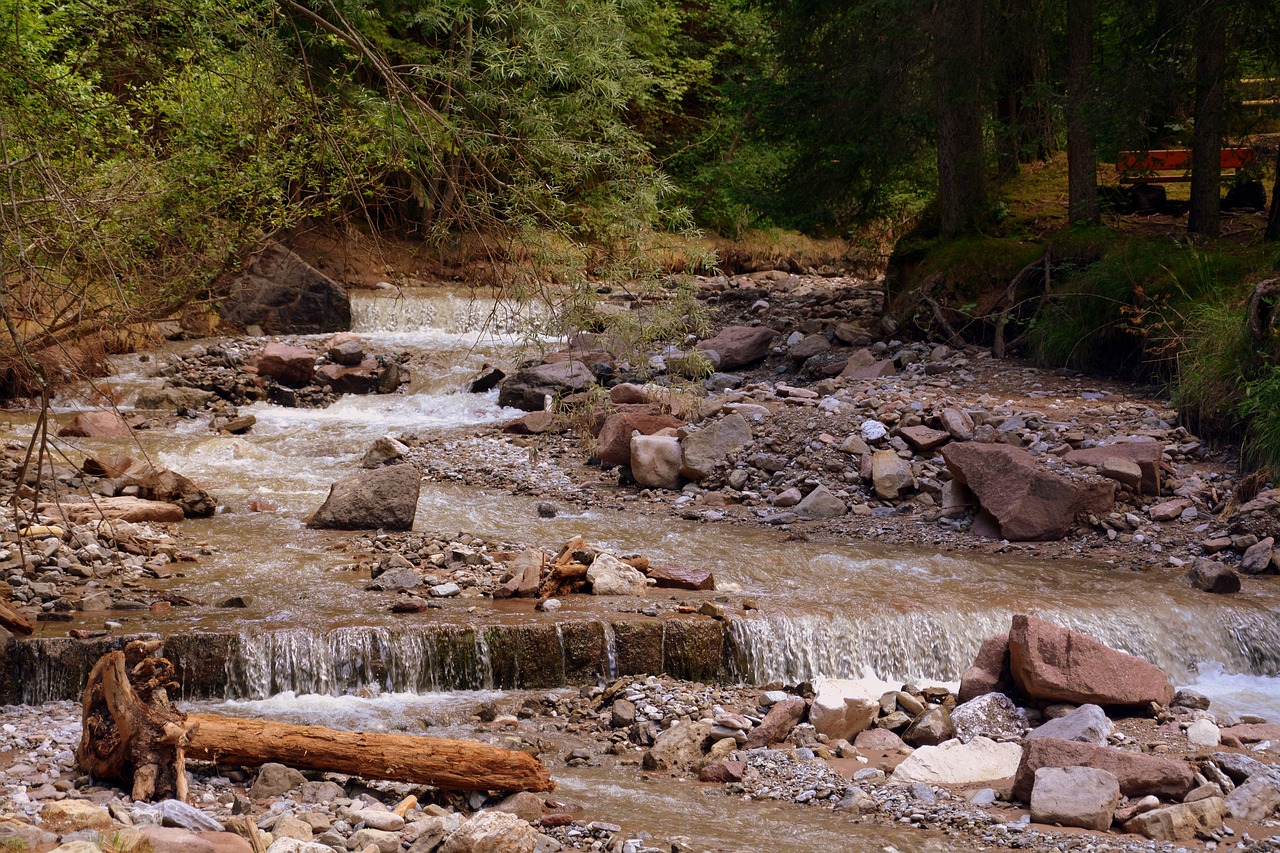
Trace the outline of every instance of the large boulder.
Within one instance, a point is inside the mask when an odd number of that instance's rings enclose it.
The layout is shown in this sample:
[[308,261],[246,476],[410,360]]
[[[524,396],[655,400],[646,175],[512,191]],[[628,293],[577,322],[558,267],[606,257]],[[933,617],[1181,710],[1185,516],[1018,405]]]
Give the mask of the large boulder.
[[349,296],[343,287],[281,244],[273,244],[251,257],[242,270],[228,281],[225,287],[227,295],[218,306],[224,320],[239,326],[257,325],[267,334],[312,334],[345,330],[351,326],[351,312]]
[[670,415],[657,414],[639,411],[625,411],[612,414],[605,418],[597,440],[597,455],[602,462],[627,467],[631,466],[631,439],[633,431],[644,435],[651,435],[665,429],[677,428],[683,425],[683,421]]
[[1010,667],[1015,681],[1024,694],[1030,698],[1077,704],[1090,703],[1103,706],[1126,706],[1145,705],[1151,701],[1167,706],[1173,698],[1174,688],[1163,671],[1149,662],[1110,648],[1093,638],[1034,617],[1021,614],[1014,616],[1009,636]]
[[956,727],[948,710],[940,706],[929,709],[915,719],[902,735],[902,739],[912,746],[935,746],[956,736]]
[[1008,444],[951,443],[942,449],[942,455],[953,477],[972,492],[982,509],[993,518],[1002,537],[1014,541],[1059,539],[1066,535],[1078,514],[1090,512],[1102,514],[1110,511],[1114,503],[1114,482],[1102,480],[1077,482],[1042,469],[1026,451]]
[[121,415],[115,411],[104,411],[80,412],[67,424],[57,430],[58,437],[116,438],[127,438],[133,436],[133,430]]
[[1015,743],[997,743],[985,737],[978,737],[967,743],[954,739],[935,746],[920,747],[910,754],[893,772],[892,778],[897,781],[944,785],[964,785],[994,783],[1012,777],[1019,766],[1023,748]]
[[955,707],[950,713],[955,729],[955,736],[965,743],[981,736],[994,740],[1008,740],[1020,738],[1027,727],[1026,714],[1005,693],[989,692],[978,696]]
[[1217,832],[1222,829],[1226,809],[1222,797],[1209,797],[1194,802],[1177,804],[1139,814],[1125,823],[1123,828],[1127,832],[1139,834],[1158,841],[1188,841]]
[[1030,802],[1032,820],[1039,823],[1104,831],[1109,829],[1121,797],[1118,779],[1106,770],[1084,767],[1046,768],[1036,770]]
[[364,529],[410,530],[415,518],[421,482],[421,474],[415,466],[403,463],[361,472],[334,483],[324,503],[306,524],[310,528],[351,530]]
[[498,405],[516,408],[526,411],[540,411],[544,409],[548,397],[555,398],[586,390],[596,384],[596,379],[589,367],[580,361],[569,360],[548,364],[543,364],[521,370],[503,380],[499,387]]
[[672,435],[656,435],[650,436],[633,434],[631,438],[631,470],[636,482],[645,487],[674,490],[679,488],[681,481],[679,473],[681,456],[679,439]]
[[1255,823],[1268,819],[1280,809],[1280,772],[1273,774],[1257,774],[1231,792],[1226,799],[1226,809],[1235,818]]
[[816,693],[810,708],[810,723],[819,734],[825,735],[832,740],[844,739],[850,740],[860,732],[869,727],[879,713],[879,699],[883,691],[883,685],[877,680],[856,680],[819,678],[814,683]]
[[139,462],[130,467],[119,479],[115,486],[120,489],[132,486],[137,488],[139,496],[147,500],[170,503],[180,507],[186,517],[208,517],[214,514],[217,504],[211,496],[188,478],[169,469],[155,466],[149,463]]
[[692,481],[701,480],[713,473],[717,467],[725,462],[729,455],[748,445],[753,439],[752,430],[747,420],[740,413],[734,413],[709,424],[699,430],[687,432],[681,441],[681,475]]
[[748,734],[744,749],[751,749],[770,746],[785,739],[804,716],[808,706],[803,699],[789,698],[775,703],[769,710],[759,725],[755,726]]
[[596,595],[639,595],[646,592],[647,586],[645,575],[633,567],[623,562],[611,554],[601,553],[592,562],[586,573],[586,579],[592,586],[592,593]]
[[[1130,484],[1143,494],[1151,496],[1160,496],[1160,466],[1163,448],[1159,442],[1150,442],[1122,442],[1069,451],[1063,458],[1068,463],[1105,469],[1109,460],[1120,460],[1137,466],[1139,476],[1136,482]],[[1113,470],[1119,470],[1119,466],[1113,466]]]
[[1202,557],[1196,559],[1187,574],[1193,587],[1208,592],[1218,594],[1232,594],[1240,591],[1241,585],[1240,577],[1233,568],[1223,563]]
[[714,725],[713,720],[702,720],[693,722],[677,723],[657,736],[653,745],[644,757],[645,769],[664,770],[685,774],[696,774],[707,762],[706,752],[714,740],[712,732]]
[[328,386],[335,394],[372,394],[379,391],[379,381],[383,371],[381,363],[376,358],[367,358],[353,366],[349,366],[333,363],[322,365],[315,370],[314,380],[317,385]]
[[310,384],[314,377],[317,354],[309,349],[276,342],[270,342],[250,360],[249,364],[259,375],[273,380],[282,385],[296,388]]
[[719,369],[723,371],[729,371],[748,366],[760,361],[768,354],[773,341],[779,333],[775,330],[764,326],[753,327],[735,326],[727,326],[714,337],[698,342],[697,348],[715,352],[720,356]]
[[1013,694],[1016,690],[1009,667],[1009,654],[1008,633],[987,637],[982,643],[973,664],[963,673],[957,699],[958,703],[966,703],[979,696],[991,693]]
[[1194,786],[1194,768],[1183,761],[1072,741],[1044,738],[1028,741],[1017,769],[1013,789],[1014,798],[1029,803],[1036,770],[1045,767],[1067,767],[1080,766],[1106,770],[1117,778],[1121,792],[1128,797],[1156,796],[1165,799],[1182,799]]

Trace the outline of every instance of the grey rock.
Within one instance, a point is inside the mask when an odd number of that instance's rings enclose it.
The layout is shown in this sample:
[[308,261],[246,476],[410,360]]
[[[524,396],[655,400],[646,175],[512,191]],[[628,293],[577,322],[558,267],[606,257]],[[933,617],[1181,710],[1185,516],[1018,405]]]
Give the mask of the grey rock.
[[894,450],[879,450],[871,456],[871,477],[876,496],[887,500],[896,499],[904,493],[915,487],[915,480],[909,464],[898,456]]
[[375,591],[396,591],[417,588],[422,583],[422,577],[413,567],[399,567],[387,570],[371,581],[367,589]]
[[795,509],[797,515],[802,518],[814,520],[826,520],[844,515],[847,510],[847,505],[824,486],[820,485],[801,500]]
[[1256,823],[1270,818],[1280,807],[1280,777],[1260,774],[1250,778],[1247,782],[1239,786],[1226,797],[1226,809],[1235,818]]
[[409,448],[401,442],[387,435],[374,441],[365,453],[361,461],[361,467],[367,469],[373,469],[402,458],[408,452]]
[[1257,574],[1265,572],[1270,565],[1275,541],[1273,537],[1267,537],[1248,548],[1242,557],[1240,567],[1242,573],[1249,574]]
[[1020,738],[1028,727],[1025,713],[1005,694],[993,692],[981,695],[954,708],[950,714],[956,729],[956,736],[966,743],[979,735],[994,740],[1006,740]]
[[200,810],[178,800],[168,799],[157,804],[161,820],[161,824],[166,827],[175,827],[194,832],[221,832],[225,829],[223,825]]
[[1064,715],[1048,721],[1027,734],[1026,739],[1053,738],[1101,745],[1105,744],[1114,726],[1101,707],[1091,704],[1085,704]]
[[547,396],[554,398],[586,390],[596,384],[596,380],[589,367],[581,362],[575,360],[540,365],[519,371],[501,382],[498,404],[528,411],[543,411]]
[[1235,570],[1223,563],[1205,558],[1197,558],[1188,573],[1188,577],[1193,587],[1207,592],[1219,594],[1231,594],[1239,591],[1241,584],[1240,579]]
[[267,763],[262,766],[249,793],[251,798],[258,799],[277,797],[300,786],[308,780],[298,771],[278,763]]
[[400,531],[411,529],[416,514],[422,474],[412,464],[398,464],[359,473],[334,483],[324,503],[306,524],[310,528],[351,530],[356,529],[383,529]]
[[688,432],[680,442],[681,450],[680,474],[690,480],[697,481],[707,477],[726,461],[729,455],[747,446],[753,439],[752,429],[746,418],[737,412],[709,424],[701,429]]
[[1036,769],[1030,804],[1032,820],[1041,823],[1101,830],[1109,829],[1120,798],[1119,784],[1116,776],[1104,770],[1085,767],[1062,767]]

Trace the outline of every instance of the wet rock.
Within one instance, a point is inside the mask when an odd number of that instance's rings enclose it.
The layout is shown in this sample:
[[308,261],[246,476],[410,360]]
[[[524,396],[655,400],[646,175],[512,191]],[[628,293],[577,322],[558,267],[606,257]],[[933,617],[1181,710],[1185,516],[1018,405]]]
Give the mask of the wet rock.
[[1267,537],[1246,549],[1241,559],[1240,572],[1247,574],[1259,574],[1267,571],[1270,565],[1275,541],[1273,537]]
[[1226,797],[1225,804],[1226,809],[1234,818],[1256,823],[1271,818],[1280,807],[1280,774],[1272,775],[1259,774],[1250,778],[1247,782],[1239,786]]
[[688,775],[696,774],[706,763],[705,753],[713,741],[712,732],[714,724],[710,719],[695,722],[677,723],[657,736],[653,745],[644,755],[644,766],[648,769],[665,770]]
[[683,425],[683,421],[670,415],[656,414],[644,412],[620,412],[608,416],[605,420],[597,440],[597,455],[602,462],[627,467],[631,466],[631,440],[633,432],[638,432],[642,435],[652,435],[666,429],[674,429]]
[[138,495],[145,499],[173,504],[181,508],[187,517],[208,517],[214,514],[217,504],[213,498],[190,479],[169,469],[145,463],[137,463],[119,478],[118,486],[123,489],[131,486],[136,487]]
[[882,499],[893,500],[915,487],[916,483],[909,464],[897,455],[896,451],[887,449],[875,452],[871,459],[871,478],[876,495]]
[[1195,710],[1207,710],[1211,707],[1211,702],[1209,698],[1195,691],[1188,688],[1179,688],[1175,693],[1174,697],[1170,704],[1171,707],[1178,707],[1187,708]]
[[354,335],[346,334],[341,334],[335,336],[326,342],[325,357],[336,365],[351,367],[361,364],[365,357],[364,347],[360,339]]
[[730,371],[751,365],[761,360],[768,354],[773,341],[779,334],[776,330],[763,326],[752,327],[740,326],[727,326],[714,337],[701,341],[697,345],[698,349],[713,351],[720,356],[719,370]]
[[681,455],[680,474],[688,479],[696,482],[704,479],[725,463],[729,456],[750,444],[753,439],[752,429],[746,418],[738,413],[732,413],[695,431],[686,431],[681,440]]
[[706,765],[700,770],[698,775],[699,781],[714,783],[729,783],[742,781],[746,766],[744,762],[725,759],[713,764]]
[[935,746],[927,746],[916,749],[893,771],[892,778],[899,781],[944,785],[959,784],[982,784],[1007,779],[1017,770],[1023,749],[1016,743],[997,743],[985,737],[977,737],[966,744],[954,739]]
[[1010,666],[1015,681],[1024,694],[1032,698],[1083,704],[1134,706],[1155,702],[1167,706],[1174,696],[1174,688],[1162,670],[1146,661],[1112,649],[1091,637],[1031,616],[1019,614],[1014,616],[1009,636]]
[[365,469],[374,469],[402,458],[409,452],[409,448],[401,442],[389,436],[385,436],[375,440],[366,451],[361,460],[361,467]]
[[955,707],[951,712],[951,717],[956,729],[956,736],[963,742],[969,742],[979,735],[994,740],[1004,740],[1020,738],[1027,727],[1026,715],[1004,693],[990,692],[976,697]]
[[656,566],[650,568],[647,573],[649,579],[656,581],[656,587],[662,589],[679,589],[695,591],[704,590],[711,590],[715,588],[715,581],[712,569],[677,566]]
[[817,732],[833,740],[843,739],[848,740],[871,725],[879,712],[880,684],[874,681],[823,678],[815,681],[815,695],[810,710],[809,722]]
[[1061,767],[1082,766],[1105,770],[1116,776],[1122,793],[1128,797],[1138,797],[1150,794],[1166,799],[1181,799],[1193,788],[1193,771],[1189,765],[1182,761],[1083,743],[1043,738],[1028,741],[1016,774],[1013,793],[1017,799],[1028,802],[1033,785],[1035,771],[1043,767]]
[[802,698],[787,698],[776,702],[772,705],[762,721],[749,732],[743,748],[750,749],[770,746],[785,739],[804,716],[808,706]]
[[1038,823],[1082,828],[1103,831],[1109,829],[1121,797],[1118,779],[1107,771],[1084,767],[1066,767],[1062,768],[1041,768],[1036,771],[1030,802],[1032,820]]
[[819,485],[794,507],[799,518],[815,520],[826,520],[844,515],[847,511],[847,505],[824,486]]
[[1025,736],[1028,741],[1041,738],[1055,738],[1061,740],[1104,745],[1114,726],[1101,707],[1091,704],[1085,704],[1066,714],[1051,720],[1034,729]]
[[422,582],[422,576],[411,566],[392,568],[383,572],[371,581],[366,588],[373,591],[397,591],[417,588]]
[[270,342],[250,360],[249,365],[260,375],[292,388],[300,388],[310,383],[315,376],[316,353],[309,349],[276,342]]
[[1157,841],[1188,841],[1220,830],[1226,810],[1224,801],[1217,797],[1210,797],[1196,802],[1179,804],[1157,809],[1138,815],[1124,824],[1124,831],[1140,834]]
[[984,639],[973,664],[963,674],[957,698],[958,703],[966,703],[979,696],[991,693],[1001,693],[1007,696],[1015,689],[1009,666],[1009,647],[1008,634],[1006,633]]
[[1110,511],[1114,501],[1114,485],[1102,481],[1078,483],[1040,468],[1026,451],[1003,444],[970,443],[948,444],[941,452],[952,475],[973,493],[982,509],[993,517],[1003,538],[1015,541],[1059,539],[1066,535],[1078,514],[1089,512],[1104,514]]
[[1234,569],[1223,563],[1205,558],[1197,558],[1188,573],[1192,586],[1207,592],[1218,594],[1232,594],[1238,592],[1241,587],[1241,581]]
[[[1126,485],[1137,488],[1144,495],[1158,496],[1160,492],[1160,467],[1162,448],[1160,442],[1122,442],[1069,451],[1063,456],[1064,461],[1074,465],[1089,466],[1105,469],[1109,460],[1119,460],[1111,463],[1113,473],[1126,477]],[[1137,471],[1121,464],[1125,462],[1137,467]],[[1127,480],[1135,476],[1138,482],[1130,484]]]
[[592,588],[592,595],[643,595],[647,590],[646,578],[644,574],[610,554],[603,553],[598,555],[587,570],[586,577]]
[[210,404],[216,397],[215,393],[195,388],[171,386],[164,386],[143,388],[139,390],[134,403],[135,408],[149,410],[188,411],[199,410]]
[[482,374],[468,383],[467,389],[468,393],[484,393],[491,390],[499,385],[506,376],[505,372],[496,368],[491,368],[482,373]]
[[588,366],[579,361],[570,360],[523,369],[501,381],[498,404],[533,412],[545,410],[547,397],[556,398],[586,390],[596,384],[596,379]]
[[[315,369],[314,384],[328,387],[334,394],[349,394],[364,395],[379,392],[384,368],[382,362],[375,358],[367,358],[353,366],[344,366],[340,364],[325,364]],[[396,385],[392,384],[390,390],[394,390]]]
[[631,470],[636,482],[643,486],[673,490],[678,489],[681,481],[679,473],[681,461],[681,451],[679,439],[674,436],[654,436],[632,435],[631,440]]
[[901,737],[905,742],[913,746],[934,746],[953,738],[957,731],[948,710],[943,707],[936,707],[926,711],[909,726]]
[[273,244],[251,257],[241,272],[232,277],[227,286],[228,296],[219,302],[219,311],[228,322],[241,326],[258,326],[267,334],[311,334],[341,331],[349,328],[351,323],[350,301],[346,291],[336,282],[304,261],[301,257],[279,244]]
[[95,411],[79,413],[66,425],[58,429],[57,434],[61,437],[116,438],[127,438],[133,436],[133,430],[125,419],[119,414],[113,411]]
[[332,485],[327,499],[307,523],[308,527],[322,529],[367,529],[410,530],[416,513],[422,475],[414,465],[402,463],[355,474]]
[[254,799],[264,799],[280,796],[308,782],[300,772],[279,763],[268,763],[262,765],[252,787],[249,792],[250,797]]

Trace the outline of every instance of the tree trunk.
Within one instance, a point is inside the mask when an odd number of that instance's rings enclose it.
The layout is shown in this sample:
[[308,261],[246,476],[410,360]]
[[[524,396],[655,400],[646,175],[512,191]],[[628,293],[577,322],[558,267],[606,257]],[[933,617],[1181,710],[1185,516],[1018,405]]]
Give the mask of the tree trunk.
[[555,787],[545,766],[532,755],[480,743],[413,736],[339,731],[317,726],[304,726],[201,714],[185,715],[168,703],[166,690],[178,687],[170,681],[174,669],[168,660],[149,656],[158,643],[131,643],[126,652],[114,651],[100,659],[92,671],[83,698],[84,729],[76,755],[80,768],[96,777],[131,782],[133,799],[186,798],[185,757],[246,766],[277,762],[296,768],[338,772],[357,776],[423,784],[449,790],[550,791]]
[[1067,135],[1069,198],[1069,219],[1071,223],[1097,224],[1100,220],[1096,190],[1097,169],[1094,137],[1090,127],[1090,116],[1093,93],[1093,87],[1090,70],[1093,51],[1093,0],[1068,0],[1068,65],[1067,104],[1068,122]]
[[1197,16],[1195,120],[1192,149],[1192,174],[1190,212],[1187,231],[1216,238],[1220,232],[1221,149],[1224,124],[1224,79],[1226,59],[1226,0],[1205,0]]
[[938,115],[938,201],[941,236],[950,238],[972,228],[976,215],[986,201],[986,160],[982,128],[983,102],[980,72],[982,61],[982,4],[968,0],[938,0],[933,9],[933,31],[935,58],[935,92]]
[[1277,157],[1268,222],[1263,239],[1274,241],[1280,239],[1280,150],[1278,150]]
[[274,761],[294,768],[336,772],[357,776],[423,784],[450,790],[549,791],[555,787],[545,766],[532,755],[476,742],[440,739],[419,736],[339,731],[317,726],[307,726],[194,713],[187,718],[192,727],[186,752],[190,758],[250,766]]

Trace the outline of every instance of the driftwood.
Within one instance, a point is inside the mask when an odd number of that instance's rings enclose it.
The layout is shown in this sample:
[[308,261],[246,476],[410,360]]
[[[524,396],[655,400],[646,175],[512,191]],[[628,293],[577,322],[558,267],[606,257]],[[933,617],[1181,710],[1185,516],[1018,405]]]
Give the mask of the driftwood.
[[565,546],[553,561],[548,575],[542,582],[538,591],[538,597],[542,599],[580,591],[586,584],[585,577],[589,568],[587,564],[577,559],[576,554],[586,549],[585,540],[580,536],[575,536]]
[[203,714],[184,714],[167,702],[174,668],[168,660],[150,656],[160,641],[131,643],[125,652],[113,651],[97,661],[83,696],[84,729],[76,755],[80,768],[98,778],[119,780],[132,785],[133,799],[186,798],[185,758],[243,765],[277,762],[299,769],[337,772],[364,777],[422,784],[448,790],[549,791],[555,787],[544,764],[529,754],[480,743],[413,736],[339,731],[317,726],[304,726]]
[[32,634],[34,629],[30,620],[24,615],[11,606],[8,602],[0,600],[0,626],[15,635],[28,636]]

